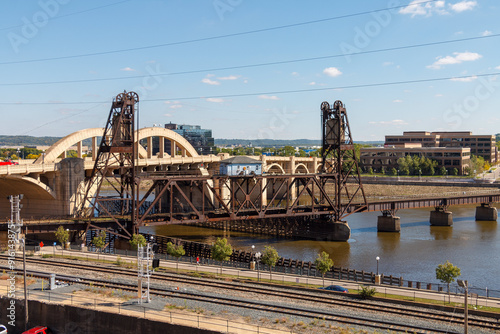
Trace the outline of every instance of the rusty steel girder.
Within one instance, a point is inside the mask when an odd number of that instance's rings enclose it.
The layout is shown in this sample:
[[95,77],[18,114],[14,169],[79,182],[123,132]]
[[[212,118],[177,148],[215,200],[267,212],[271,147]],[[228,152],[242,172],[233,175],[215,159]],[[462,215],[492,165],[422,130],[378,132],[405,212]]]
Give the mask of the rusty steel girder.
[[[297,174],[291,175],[220,176],[176,176],[154,177],[154,182],[138,203],[139,213],[137,221],[137,227],[147,225],[166,224],[179,224],[215,221],[232,221],[252,219],[263,219],[306,216],[317,217],[323,216],[344,218],[351,214],[365,209],[362,196],[341,197],[341,208],[337,207],[334,189],[325,179],[329,179],[333,176],[326,174]],[[152,201],[146,200],[154,192],[156,198]]]

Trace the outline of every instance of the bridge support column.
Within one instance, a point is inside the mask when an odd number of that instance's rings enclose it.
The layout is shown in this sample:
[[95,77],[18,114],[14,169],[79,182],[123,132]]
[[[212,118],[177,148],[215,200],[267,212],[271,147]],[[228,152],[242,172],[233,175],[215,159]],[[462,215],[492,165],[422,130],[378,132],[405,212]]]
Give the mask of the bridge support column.
[[497,221],[498,215],[497,208],[493,207],[491,207],[489,203],[482,203],[481,206],[476,207],[476,211],[475,218],[478,221]]
[[314,222],[310,228],[309,232],[307,234],[311,239],[315,239],[321,241],[346,241],[350,238],[351,230],[346,221],[331,221],[329,222]]
[[392,215],[394,214],[384,212],[382,216],[378,216],[377,223],[377,231],[380,232],[400,232],[401,228],[400,221],[400,217],[396,216]]
[[431,211],[430,216],[430,224],[433,226],[452,226],[453,224],[452,212],[448,211],[444,208],[436,208],[436,210],[435,211]]

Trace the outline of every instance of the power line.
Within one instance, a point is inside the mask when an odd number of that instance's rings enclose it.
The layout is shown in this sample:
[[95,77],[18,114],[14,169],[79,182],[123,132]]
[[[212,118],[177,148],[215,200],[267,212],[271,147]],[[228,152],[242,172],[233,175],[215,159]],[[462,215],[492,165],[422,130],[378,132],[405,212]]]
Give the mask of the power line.
[[432,42],[402,46],[381,49],[366,51],[362,51],[350,53],[304,58],[289,60],[262,63],[211,68],[176,72],[141,75],[122,77],[115,77],[92,79],[80,79],[60,81],[31,82],[17,83],[0,83],[0,86],[18,86],[37,85],[60,84],[80,83],[134,79],[149,77],[156,77],[181,75],[229,70],[266,66],[287,64],[292,63],[312,61],[350,56],[362,55],[394,51],[416,48],[447,44],[483,39],[488,38],[500,37],[500,34],[492,34],[492,35],[472,37],[459,39]]
[[[191,100],[215,98],[230,98],[256,96],[273,94],[278,95],[282,94],[299,93],[333,90],[375,87],[398,85],[443,81],[455,79],[474,79],[480,77],[487,77],[500,75],[500,71],[494,73],[480,74],[461,76],[409,80],[377,83],[373,83],[353,85],[332,87],[316,88],[279,91],[273,91],[249,93],[205,96],[185,97],[178,97],[163,99],[149,99],[141,100],[141,102],[157,102],[172,101]],[[94,104],[109,103],[105,101],[93,101],[91,102],[82,101],[78,102],[0,102],[0,105],[65,105],[88,104]]]
[[76,113],[66,116],[41,124],[21,134],[21,135],[25,135],[45,126],[48,125],[76,116],[89,111],[100,106],[104,104],[105,103],[100,103],[96,105]]
[[209,37],[200,38],[182,41],[158,44],[140,47],[106,51],[83,54],[75,55],[52,57],[36,59],[1,62],[0,65],[6,65],[39,62],[86,57],[104,55],[142,50],[186,44],[213,40],[259,33],[270,31],[290,28],[300,26],[313,24],[359,16],[403,8],[411,6],[416,6],[437,1],[439,0],[428,0],[412,4],[395,6],[386,8],[350,14],[315,20],[308,21],[285,25],[242,32]]
[[[80,11],[66,14],[58,15],[51,18],[51,20],[55,20],[84,13],[109,7],[121,4],[127,2],[132,1],[130,0],[123,0],[125,1],[121,1],[109,4]],[[0,28],[0,31],[10,30],[13,29],[20,28],[24,26],[24,24],[19,25]]]

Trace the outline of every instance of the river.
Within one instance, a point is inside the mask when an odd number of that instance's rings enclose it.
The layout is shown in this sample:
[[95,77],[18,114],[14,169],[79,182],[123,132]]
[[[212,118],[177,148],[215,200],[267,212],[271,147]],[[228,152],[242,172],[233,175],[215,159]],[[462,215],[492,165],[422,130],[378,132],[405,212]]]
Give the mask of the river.
[[461,279],[468,280],[472,287],[500,290],[500,236],[497,222],[489,222],[475,221],[475,205],[451,207],[454,222],[452,227],[429,226],[430,209],[399,210],[397,214],[401,219],[401,233],[387,233],[377,232],[377,217],[381,213],[375,212],[354,214],[346,218],[351,229],[351,238],[346,242],[336,242],[280,239],[273,237],[234,232],[226,232],[184,225],[146,227],[141,231],[206,243],[212,243],[218,237],[225,236],[234,248],[251,251],[251,246],[255,244],[255,251],[262,251],[266,245],[271,245],[278,250],[279,256],[313,262],[319,252],[326,251],[334,261],[335,265],[360,270],[376,272],[376,256],[380,257],[378,270],[386,275],[401,277],[407,280],[436,283],[435,272],[437,265],[449,261],[461,269]]

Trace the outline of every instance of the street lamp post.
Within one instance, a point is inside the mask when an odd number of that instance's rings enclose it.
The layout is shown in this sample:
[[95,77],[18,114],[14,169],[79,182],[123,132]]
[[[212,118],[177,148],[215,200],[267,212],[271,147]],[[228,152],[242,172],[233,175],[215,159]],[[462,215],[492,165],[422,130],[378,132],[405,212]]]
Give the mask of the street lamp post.
[[259,266],[260,258],[262,254],[259,252],[258,251],[255,255],[255,256],[257,260],[256,263],[257,261],[257,272],[258,282],[260,281],[260,277]]
[[379,275],[379,263],[380,257],[377,256],[376,258],[377,264],[377,268],[376,275]]
[[419,182],[421,179],[421,169],[419,169]]
[[399,182],[400,180],[399,174],[400,170],[398,168],[397,173],[397,178]]

